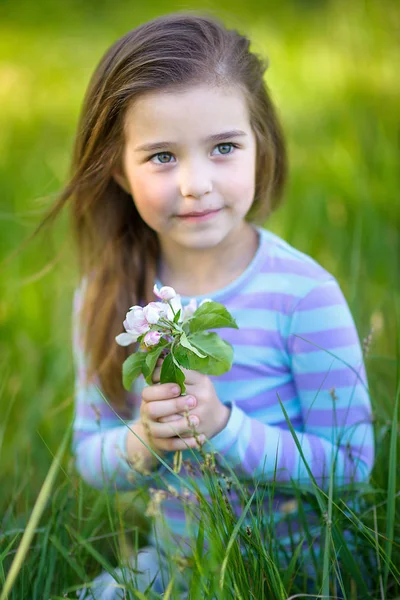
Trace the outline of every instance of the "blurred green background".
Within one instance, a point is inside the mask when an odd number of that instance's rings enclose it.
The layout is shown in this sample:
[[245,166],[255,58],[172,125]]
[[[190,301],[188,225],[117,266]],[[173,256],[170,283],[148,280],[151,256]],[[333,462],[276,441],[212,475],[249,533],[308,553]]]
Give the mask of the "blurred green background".
[[398,369],[400,302],[399,236],[400,222],[399,191],[400,4],[394,1],[320,0],[186,2],[130,2],[119,0],[65,0],[59,3],[49,0],[0,3],[0,257],[2,261],[0,291],[0,508],[12,507],[15,512],[29,510],[63,433],[70,423],[73,409],[73,372],[70,342],[72,293],[77,281],[76,255],[68,231],[68,217],[66,213],[55,226],[21,248],[61,189],[67,177],[75,127],[87,83],[102,54],[120,35],[150,18],[177,10],[204,8],[251,37],[253,50],[270,57],[267,81],[280,112],[288,140],[290,163],[290,178],[284,205],[266,225],[319,262],[337,277],[350,304],[362,340],[373,330],[367,365],[376,421],[378,459],[373,479],[379,488],[386,480],[388,434],[391,430]]

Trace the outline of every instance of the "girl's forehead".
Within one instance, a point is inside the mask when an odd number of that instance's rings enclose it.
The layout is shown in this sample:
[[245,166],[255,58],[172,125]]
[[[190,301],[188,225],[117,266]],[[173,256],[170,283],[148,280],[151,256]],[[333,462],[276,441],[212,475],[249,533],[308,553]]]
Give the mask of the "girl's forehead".
[[237,87],[201,85],[183,89],[174,89],[151,91],[142,95],[132,103],[126,114],[125,125],[126,134],[130,137],[138,138],[145,134],[176,133],[185,133],[188,129],[201,132],[210,127],[215,128],[226,127],[230,129],[241,129],[250,127],[250,118],[245,96],[241,89]]

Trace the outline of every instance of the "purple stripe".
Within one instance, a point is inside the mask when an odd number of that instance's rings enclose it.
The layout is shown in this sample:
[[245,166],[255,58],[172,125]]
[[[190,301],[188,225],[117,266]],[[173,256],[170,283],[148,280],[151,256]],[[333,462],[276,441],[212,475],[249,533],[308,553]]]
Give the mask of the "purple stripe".
[[[171,507],[171,504],[166,505],[165,503],[162,503],[161,506],[164,514],[167,519],[171,519],[176,520],[182,522],[185,520],[185,514],[183,510],[183,508],[179,508],[179,506],[173,507]],[[196,504],[198,504],[196,500]]]
[[241,346],[246,345],[276,349],[281,351],[285,351],[284,341],[276,330],[265,330],[260,327],[259,329],[241,328],[240,330],[228,329],[224,330],[222,337],[233,345]]
[[73,445],[76,445],[86,438],[89,435],[88,432],[74,429],[73,436]]
[[242,400],[236,400],[236,405],[247,413],[250,414],[258,410],[272,406],[275,406],[278,402],[277,393],[282,403],[289,401],[296,397],[297,395],[296,389],[293,382],[290,382],[279,387],[264,391],[261,393],[256,395],[251,398]]
[[233,364],[231,371],[226,372],[218,377],[218,381],[233,381],[238,380],[241,382],[246,380],[251,381],[255,378],[260,377],[273,377],[289,373],[288,367],[284,364],[280,365],[280,368],[266,364],[245,365]]
[[[301,415],[290,419],[290,422],[293,428],[299,430],[297,431],[301,431],[304,425],[302,416]],[[274,423],[274,426],[278,427],[281,429],[285,430],[289,430],[289,426],[286,420],[284,421],[280,421],[276,423]]]
[[141,405],[141,395],[137,394],[133,392],[131,392],[127,394],[127,405],[129,408],[138,407]]
[[316,264],[317,263],[302,261],[297,259],[293,260],[285,258],[271,257],[268,261],[266,261],[260,271],[262,273],[292,274],[311,278],[317,281],[326,281],[330,278],[332,278],[321,266]]
[[84,365],[80,364],[77,369],[77,379],[78,385],[81,387],[85,387],[87,378],[86,373],[86,369]]
[[293,474],[296,461],[296,455],[297,451],[294,446],[294,441],[292,437],[287,435],[288,434],[283,434],[280,439],[279,446],[279,457],[277,465],[277,469],[276,478],[277,481],[287,481],[291,478]]
[[365,383],[365,370],[362,366],[358,374],[348,368],[338,369],[332,370],[328,372],[320,372],[299,374],[298,373],[294,375],[297,386],[298,389],[305,390],[331,390],[332,388],[337,389],[341,387],[351,387],[361,382]]
[[[105,403],[97,405],[93,403],[93,404],[80,403],[77,407],[77,416],[90,420],[96,421],[98,418],[100,422],[104,420],[113,421],[118,421],[118,417],[114,413],[110,407]],[[116,412],[123,418],[127,419],[131,416],[127,410],[121,410]]]
[[309,442],[310,446],[311,456],[311,466],[312,472],[316,480],[319,484],[323,484],[323,478],[326,478],[327,474],[326,455],[322,442],[317,436],[313,435],[309,435],[307,438]]
[[231,302],[227,303],[227,307],[230,311],[234,310],[249,309],[257,309],[275,311],[287,315],[291,314],[294,306],[298,299],[298,297],[294,295],[276,292],[268,292],[254,292],[234,297]]
[[357,463],[359,459],[366,463],[370,466],[372,466],[374,459],[374,446],[364,445],[351,445],[351,454]]
[[296,334],[289,336],[288,343],[289,352],[297,354],[302,353],[316,352],[322,348],[324,350],[329,350],[340,347],[344,347],[356,345],[358,346],[359,342],[358,336],[354,327],[345,327],[343,328],[329,329],[321,331]]
[[89,479],[97,479],[101,480],[102,468],[103,457],[103,453],[101,447],[100,438],[98,435],[94,441],[93,439],[90,447],[89,445],[89,450],[90,451],[86,450],[85,468],[88,473]]
[[259,421],[252,419],[251,423],[250,440],[243,458],[241,468],[246,473],[252,475],[257,468],[263,468],[261,463],[264,457],[265,444],[266,442],[264,428],[264,424]]
[[328,285],[323,285],[317,286],[308,293],[306,297],[302,299],[296,308],[296,312],[307,311],[336,305],[345,307],[347,310],[347,304],[342,292],[335,280],[330,280]]
[[344,474],[343,472],[344,479],[344,483],[349,483],[354,482],[358,480],[358,468],[359,464],[358,461],[353,461],[346,451],[344,462]]
[[312,409],[304,418],[305,427],[326,427],[334,429],[336,427],[349,427],[358,424],[370,422],[370,413],[366,406],[357,406],[359,407],[341,408],[336,408],[336,410],[326,409]]

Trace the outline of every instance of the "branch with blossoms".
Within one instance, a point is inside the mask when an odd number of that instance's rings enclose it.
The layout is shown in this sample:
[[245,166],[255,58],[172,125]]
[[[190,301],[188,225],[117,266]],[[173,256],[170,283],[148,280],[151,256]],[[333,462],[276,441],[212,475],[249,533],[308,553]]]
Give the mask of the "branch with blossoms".
[[180,387],[183,395],[186,390],[184,383],[185,379],[182,369],[195,370],[206,375],[220,375],[230,370],[233,358],[233,348],[229,343],[221,339],[218,334],[206,330],[221,328],[238,328],[236,321],[222,304],[209,300],[204,300],[197,306],[196,300],[193,299],[183,308],[180,297],[172,287],[165,286],[160,289],[155,284],[153,292],[159,300],[144,307],[132,306],[126,316],[124,323],[125,332],[120,334],[115,339],[120,346],[127,346],[133,343],[139,343],[139,350],[128,357],[123,364],[123,386],[129,391],[135,379],[142,373],[148,385],[152,385],[152,376],[159,358],[164,358],[162,365],[160,379],[160,383],[177,383]]

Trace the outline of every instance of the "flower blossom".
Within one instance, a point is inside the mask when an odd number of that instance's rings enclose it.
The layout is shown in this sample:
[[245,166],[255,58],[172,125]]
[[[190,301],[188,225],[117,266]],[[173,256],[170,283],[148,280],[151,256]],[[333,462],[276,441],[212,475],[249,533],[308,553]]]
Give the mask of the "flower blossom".
[[166,316],[167,311],[165,305],[159,302],[150,302],[143,310],[144,316],[146,320],[149,324],[157,324],[161,316]]
[[126,333],[122,333],[115,337],[118,344],[122,346],[126,346],[137,341],[139,336],[150,330],[150,326],[146,318],[142,307],[138,306],[132,306],[126,316],[126,318],[123,323]]
[[167,307],[167,314],[166,316],[168,320],[173,321],[175,315],[180,311],[181,311],[179,319],[179,322],[182,322],[183,318],[182,313],[182,307],[181,300],[179,295],[177,295],[169,301]]
[[197,309],[197,302],[195,298],[192,298],[189,302],[183,309],[183,319],[185,320],[191,317]]
[[158,284],[155,284],[153,289],[153,293],[159,298],[166,302],[170,301],[171,300],[177,296],[176,292],[173,288],[168,286],[164,286],[159,289],[157,285]]
[[198,309],[197,308],[208,302],[211,302],[212,300],[207,298],[207,299],[202,300],[198,306],[197,307],[197,302],[195,298],[192,298],[189,302],[183,309],[183,319],[185,320],[193,316],[194,312]]

